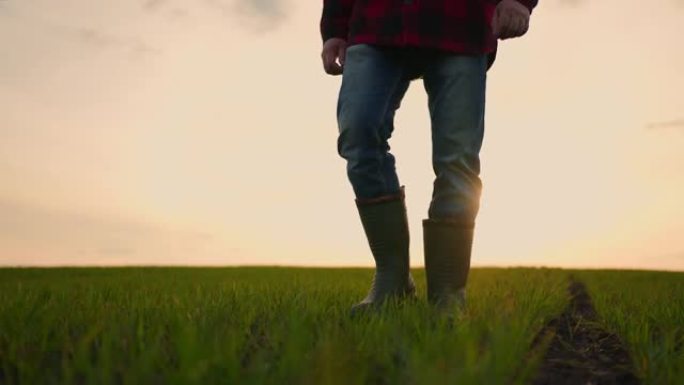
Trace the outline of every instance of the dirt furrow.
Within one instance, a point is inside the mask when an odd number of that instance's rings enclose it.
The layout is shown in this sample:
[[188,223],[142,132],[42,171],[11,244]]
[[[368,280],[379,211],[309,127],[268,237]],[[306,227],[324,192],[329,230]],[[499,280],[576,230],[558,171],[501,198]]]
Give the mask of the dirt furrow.
[[533,378],[532,385],[637,385],[641,383],[634,373],[629,356],[618,336],[603,329],[599,323],[595,309],[584,285],[580,282],[573,279],[568,289],[571,297],[570,304],[559,317],[551,321],[535,340],[539,343],[551,336],[550,345],[544,355],[539,370]]

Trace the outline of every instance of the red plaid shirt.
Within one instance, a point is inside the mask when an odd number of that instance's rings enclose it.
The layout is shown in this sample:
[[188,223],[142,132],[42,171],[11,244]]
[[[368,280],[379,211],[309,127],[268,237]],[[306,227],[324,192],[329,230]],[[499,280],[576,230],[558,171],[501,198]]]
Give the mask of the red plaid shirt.
[[[323,0],[323,9],[320,28],[323,41],[333,37],[346,38],[348,45],[363,43],[394,46],[411,46],[431,48],[465,54],[479,54],[488,53],[492,62],[496,50],[497,42],[491,31],[491,21],[496,5],[502,0]],[[532,10],[537,4],[538,0],[517,0]]]

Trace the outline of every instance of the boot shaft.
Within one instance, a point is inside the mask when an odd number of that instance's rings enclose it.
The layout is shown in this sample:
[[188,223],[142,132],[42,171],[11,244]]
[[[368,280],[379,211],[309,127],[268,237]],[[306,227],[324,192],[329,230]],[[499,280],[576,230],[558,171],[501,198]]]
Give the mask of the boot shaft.
[[407,274],[409,265],[409,250],[410,240],[404,194],[402,189],[400,193],[395,196],[390,196],[371,202],[364,202],[357,200],[356,204],[366,237],[378,269],[383,270],[390,269],[398,273]]
[[454,297],[463,297],[470,267],[471,254],[474,231],[474,225],[458,223],[440,220],[426,219],[423,223],[425,268],[427,281],[428,299],[431,303],[451,302]]

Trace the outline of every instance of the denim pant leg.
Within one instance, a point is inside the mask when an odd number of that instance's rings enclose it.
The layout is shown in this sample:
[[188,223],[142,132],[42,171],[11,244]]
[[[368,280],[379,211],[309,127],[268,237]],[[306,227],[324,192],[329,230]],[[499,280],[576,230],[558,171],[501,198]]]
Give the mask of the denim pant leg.
[[409,85],[406,68],[400,55],[393,50],[366,44],[351,45],[347,50],[337,108],[337,115],[339,134],[337,145],[339,155],[347,161],[347,173],[357,199],[370,199],[396,194],[401,190],[395,168],[395,160],[389,149],[388,141],[394,128],[394,115]]
[[432,162],[435,176],[432,199],[428,214],[430,219],[450,219],[470,223],[475,221],[479,208],[482,185],[479,177],[480,169],[479,153],[482,145],[484,129],[485,95],[487,59],[486,55],[477,56],[442,54],[435,57],[426,64],[423,76],[424,86],[428,94],[429,106],[432,128],[432,141],[433,151]]

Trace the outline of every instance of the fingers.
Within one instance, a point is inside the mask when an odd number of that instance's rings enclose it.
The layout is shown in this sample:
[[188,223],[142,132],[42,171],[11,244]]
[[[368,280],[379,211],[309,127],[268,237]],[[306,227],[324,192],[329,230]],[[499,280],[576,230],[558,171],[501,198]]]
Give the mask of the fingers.
[[338,52],[333,50],[324,50],[322,54],[323,65],[325,72],[331,75],[338,75],[342,73],[342,68],[336,61]]
[[512,35],[509,37],[519,37],[523,35],[527,32],[529,23],[529,18],[524,15],[519,14],[513,18],[512,25],[513,25],[512,30]]
[[502,16],[498,18],[498,34],[495,34],[496,38],[505,39],[517,37],[524,35],[527,31],[529,27],[528,20],[525,16],[515,14],[507,13]]
[[511,37],[513,33],[513,25],[512,27],[513,19],[511,12],[503,12],[499,17],[499,21],[500,27],[499,38],[506,39]]
[[529,28],[529,11],[521,4],[514,0],[509,1],[504,0],[497,6],[492,19],[492,32],[496,38],[503,39],[518,37],[524,35]]
[[522,20],[522,24],[520,36],[524,35],[529,29],[529,17],[523,17]]
[[517,14],[515,18],[515,26],[514,30],[515,34],[515,38],[521,36],[526,33],[528,26],[528,18],[521,14]]
[[[331,75],[340,75],[343,71],[343,67],[346,56],[346,42],[341,39],[331,39],[325,42],[321,55],[325,72]],[[339,65],[337,62],[339,57]]]
[[344,67],[346,56],[346,45],[340,45],[338,52],[338,55],[340,66]]

